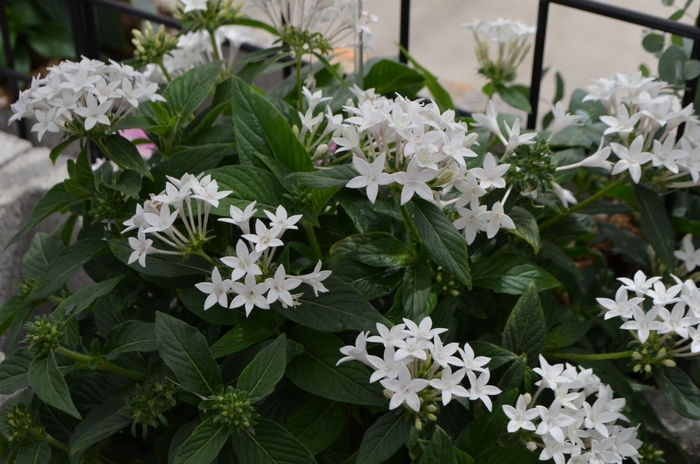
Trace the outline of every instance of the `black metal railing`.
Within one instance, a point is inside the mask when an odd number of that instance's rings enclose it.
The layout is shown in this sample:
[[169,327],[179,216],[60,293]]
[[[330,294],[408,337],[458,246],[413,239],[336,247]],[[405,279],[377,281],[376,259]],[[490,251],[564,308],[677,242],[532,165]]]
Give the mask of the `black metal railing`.
[[[670,20],[607,4],[589,0],[539,0],[538,20],[533,57],[533,64],[530,89],[530,101],[532,111],[528,118],[527,128],[534,129],[537,121],[540,91],[540,86],[542,78],[548,16],[550,4],[557,4],[670,33],[695,40],[690,58],[700,59],[700,39],[700,23],[700,15],[695,26],[680,23]],[[114,0],[69,0],[71,25],[77,58],[81,56],[98,59],[101,53],[97,8],[100,7],[141,19],[179,29],[179,23],[171,17],[138,9],[129,4]],[[5,61],[5,66],[0,67],[0,75],[8,79],[13,101],[19,97],[19,82],[31,82],[31,76],[16,72],[14,65],[14,57],[9,37],[8,21],[5,12],[5,0],[0,0],[0,29],[2,33]],[[399,43],[405,50],[409,50],[409,44],[411,1],[401,0]],[[694,101],[698,85],[698,77],[687,82],[687,89],[684,95],[684,106]],[[20,123],[20,136],[27,138],[26,126]],[[399,60],[406,64],[408,59],[403,53],[399,53]],[[248,45],[241,48],[248,51],[256,50],[254,46]],[[470,114],[466,111],[459,110],[460,114]]]

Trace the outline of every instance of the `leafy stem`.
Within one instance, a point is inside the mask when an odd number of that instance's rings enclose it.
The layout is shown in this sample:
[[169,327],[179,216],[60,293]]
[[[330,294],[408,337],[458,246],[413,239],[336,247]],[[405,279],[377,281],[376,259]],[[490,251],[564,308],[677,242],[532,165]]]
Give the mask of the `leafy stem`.
[[626,351],[624,352],[620,352],[596,354],[587,354],[565,353],[548,353],[544,355],[547,357],[558,359],[569,360],[592,361],[617,359],[628,358],[632,356],[633,351]]
[[411,216],[406,205],[405,204],[400,206],[400,209],[403,216],[405,222],[410,232],[412,238],[415,243],[420,243],[421,241],[419,233]]
[[[137,380],[142,381],[146,379],[146,376],[140,373],[114,365],[108,361],[103,359],[95,368]],[[62,346],[60,346],[54,349],[55,352],[76,360],[86,365],[91,362],[93,358],[68,349]]]
[[159,66],[162,72],[168,83],[169,83],[172,81],[172,77],[171,76],[164,65],[161,58],[161,60],[158,63]]
[[303,97],[301,73],[302,65],[302,56],[300,50],[296,50],[295,53],[296,65],[295,63],[296,69],[296,82],[298,105],[298,110],[303,113]]
[[51,296],[46,297],[46,300],[57,304],[61,304],[64,300],[63,298],[58,297],[54,295],[49,295]]
[[599,199],[603,197],[624,183],[627,179],[627,175],[623,174],[619,179],[611,183],[586,199],[568,209],[565,213],[560,214],[549,219],[540,226],[540,231],[544,230],[554,225],[567,217],[571,214],[584,208]]
[[67,446],[54,438],[50,435],[46,433],[46,442],[50,445],[61,450],[62,451],[67,452],[69,451],[68,446]]
[[315,255],[318,259],[322,259],[322,254],[320,246],[317,238],[315,232],[313,225],[309,223],[305,220],[302,220],[302,226],[306,233],[309,240],[310,245]]

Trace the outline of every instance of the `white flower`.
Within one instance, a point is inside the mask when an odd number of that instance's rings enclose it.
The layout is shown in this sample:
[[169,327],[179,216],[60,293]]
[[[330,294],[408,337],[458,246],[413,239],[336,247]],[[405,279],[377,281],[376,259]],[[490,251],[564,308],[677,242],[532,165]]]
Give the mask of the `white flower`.
[[412,358],[426,360],[427,358],[427,351],[433,344],[427,340],[411,337],[404,340],[396,340],[394,344],[398,349],[395,354],[395,360],[401,360],[407,358]]
[[32,127],[32,131],[38,132],[38,139],[40,142],[45,132],[59,132],[60,130],[58,126],[54,120],[56,114],[57,108],[52,108],[46,112],[39,110],[35,110],[34,115],[38,122]]
[[688,331],[691,326],[698,324],[700,319],[696,317],[686,317],[686,307],[684,302],[681,301],[676,303],[671,311],[663,307],[659,311],[659,316],[663,319],[665,327],[662,329],[658,329],[658,334],[663,334],[673,332],[677,333],[681,338],[688,338]]
[[552,140],[557,134],[567,127],[577,124],[580,121],[581,117],[568,114],[561,102],[557,102],[553,107],[550,104],[553,117],[553,120],[547,128],[550,133],[548,140]]
[[266,282],[269,288],[267,298],[267,302],[271,304],[278,300],[282,303],[284,307],[291,307],[295,305],[290,291],[298,287],[302,283],[301,279],[295,278],[288,278],[285,272],[284,265],[280,265],[275,273],[274,278],[268,278]]
[[433,192],[427,183],[437,177],[438,171],[430,169],[425,169],[421,170],[418,157],[414,156],[409,163],[405,172],[397,172],[392,174],[393,180],[404,186],[401,194],[401,205],[406,204],[413,196],[415,192],[422,198],[431,202],[433,201]]
[[614,301],[606,298],[597,298],[596,301],[603,307],[608,310],[604,316],[605,320],[615,317],[633,318],[633,308],[639,308],[641,303],[643,303],[644,298],[636,297],[628,300],[627,288],[622,286],[617,290]]
[[653,284],[653,290],[648,290],[647,295],[653,298],[653,304],[661,306],[679,301],[681,299],[676,297],[682,289],[682,285],[680,284],[667,288],[662,282],[658,281]]
[[350,180],[346,185],[347,188],[361,188],[366,187],[368,199],[374,204],[378,193],[378,185],[390,185],[395,181],[390,174],[383,172],[386,156],[383,152],[372,164],[367,163],[366,161],[357,156],[353,156],[353,165],[360,175]]
[[505,149],[505,153],[506,155],[514,151],[519,145],[531,145],[535,143],[533,139],[538,136],[536,132],[522,135],[520,133],[520,119],[516,118],[511,128],[509,127],[504,120],[504,126],[508,135],[508,142]]
[[350,345],[340,348],[340,352],[346,356],[337,361],[336,366],[348,361],[357,360],[362,362],[367,365],[372,367],[373,365],[368,358],[367,348],[366,350],[367,333],[361,331],[356,338],[355,345]]
[[692,341],[690,347],[692,353],[700,353],[700,328],[694,327],[688,327],[688,338]]
[[402,318],[407,328],[403,330],[403,333],[411,337],[415,337],[415,338],[429,341],[440,334],[445,332],[449,329],[443,328],[432,328],[432,320],[429,316],[422,319],[420,323],[418,324],[411,320],[406,318]]
[[397,408],[405,402],[408,407],[417,412],[420,412],[420,401],[417,394],[429,385],[429,381],[425,379],[412,379],[410,373],[404,364],[399,364],[398,369],[398,379],[386,379],[379,381],[384,388],[394,393],[391,398],[389,408],[392,410]]
[[299,228],[295,225],[302,217],[302,215],[294,215],[288,218],[287,210],[281,205],[277,207],[275,214],[272,213],[266,210],[263,211],[271,221],[270,225],[273,227],[278,227],[285,230],[296,230]]
[[573,196],[572,192],[562,187],[556,182],[552,181],[551,186],[554,193],[559,199],[562,203],[565,208],[568,208],[569,203],[574,204],[578,203],[577,199]]
[[159,214],[148,212],[144,212],[144,218],[150,227],[144,230],[146,233],[157,232],[164,232],[170,230],[178,216],[178,212],[176,209],[171,215],[169,207],[167,204],[161,204]]
[[313,288],[315,296],[318,296],[318,292],[326,292],[329,290],[321,283],[331,275],[332,271],[326,270],[321,270],[322,262],[319,260],[313,272],[309,274],[305,275],[300,275],[299,278],[305,283],[309,285]]
[[137,235],[137,238],[131,237],[128,240],[130,247],[134,250],[131,254],[126,264],[130,264],[138,260],[141,267],[146,267],[146,258],[147,254],[155,252],[151,247],[154,241],[150,239],[146,239],[144,229],[140,228]]
[[230,206],[229,215],[230,213],[231,218],[222,218],[218,220],[221,222],[227,222],[238,226],[244,234],[249,234],[250,230],[249,221],[258,210],[255,209],[256,201],[252,201],[243,211],[235,206]]
[[405,324],[398,324],[394,326],[389,329],[385,325],[380,323],[376,323],[377,331],[379,335],[372,336],[368,338],[368,342],[369,341],[377,343],[382,343],[385,347],[389,346],[393,346],[396,340],[402,340],[407,337],[403,336],[403,331],[405,327]]
[[486,372],[488,369],[484,367],[490,362],[490,358],[482,356],[475,357],[475,353],[469,343],[465,343],[464,349],[459,348],[459,352],[462,359],[462,366],[466,369],[472,371]]
[[637,113],[630,117],[628,110],[626,105],[623,104],[618,107],[617,117],[609,116],[608,115],[600,116],[600,121],[609,126],[604,132],[604,135],[615,133],[618,133],[626,135],[633,131],[636,124],[643,114]]
[[558,387],[559,384],[568,382],[568,379],[561,374],[564,370],[564,365],[562,364],[549,365],[546,360],[542,355],[539,355],[540,367],[533,368],[533,371],[542,377],[542,381],[536,383],[537,386],[544,382],[545,386],[554,390]]
[[693,238],[692,234],[686,234],[681,241],[681,250],[674,251],[674,256],[683,262],[688,273],[692,272],[700,263],[700,250],[696,250],[693,244],[692,238]]
[[462,366],[464,363],[452,355],[459,350],[459,343],[450,343],[444,347],[439,335],[435,335],[430,350],[433,360],[445,369],[450,364],[457,366]]
[[498,136],[503,144],[507,146],[508,142],[503,136],[500,130],[497,119],[498,115],[491,100],[488,101],[485,114],[477,113],[472,114],[473,119],[477,122],[472,125],[475,127],[482,127],[486,128]]
[[236,247],[236,256],[234,257],[229,256],[221,258],[221,262],[225,265],[233,269],[231,277],[231,280],[236,281],[245,275],[250,274],[254,276],[263,274],[257,262],[263,253],[255,251],[251,253],[243,240],[238,240]]
[[217,182],[216,180],[212,180],[204,186],[198,183],[193,185],[192,188],[194,192],[193,198],[204,201],[217,209],[220,200],[226,197],[232,193],[232,191],[219,191]]
[[212,274],[212,282],[203,282],[195,284],[195,287],[204,293],[209,294],[204,304],[204,310],[208,309],[218,302],[218,304],[226,308],[228,305],[227,293],[230,289],[231,282],[228,280],[222,280],[218,268],[214,267]]
[[640,342],[643,343],[648,339],[651,331],[664,330],[665,324],[656,320],[659,314],[661,307],[657,306],[653,306],[646,314],[641,308],[633,308],[633,314],[634,320],[626,322],[619,327],[626,330],[636,330]]
[[406,363],[403,361],[396,361],[395,356],[394,347],[391,345],[387,345],[384,351],[384,355],[383,359],[376,356],[369,355],[367,358],[371,364],[375,371],[370,378],[370,383],[372,383],[383,378],[395,379],[398,375],[398,366]]
[[488,410],[488,411],[492,411],[492,404],[491,399],[487,396],[492,395],[496,395],[502,392],[501,390],[495,386],[487,385],[490,378],[490,373],[488,370],[480,374],[478,378],[476,376],[471,370],[467,370],[467,376],[468,376],[471,388],[469,390],[469,399],[474,400],[478,399],[482,401]]
[[651,288],[653,284],[661,279],[660,277],[652,277],[648,279],[644,273],[640,269],[633,275],[633,280],[625,277],[621,277],[617,279],[623,283],[625,288],[631,291],[635,291],[638,297],[648,293]]
[[515,229],[516,227],[514,223],[510,217],[504,213],[503,206],[499,200],[493,204],[491,211],[485,211],[480,214],[480,219],[486,221],[486,227],[487,237],[490,239],[494,237],[501,228],[511,229]]
[[497,188],[504,188],[506,185],[503,175],[509,170],[511,164],[504,164],[498,165],[494,157],[491,153],[487,153],[484,158],[483,163],[483,168],[472,168],[469,172],[473,174],[476,178],[480,180],[480,186],[485,189],[492,187]]
[[430,386],[441,391],[441,397],[443,405],[447,405],[452,400],[452,395],[460,397],[470,397],[470,392],[462,386],[461,382],[465,375],[466,369],[461,369],[453,374],[449,366],[445,366],[442,372],[440,379],[432,379],[430,382]]
[[278,238],[282,229],[279,227],[273,227],[269,229],[258,219],[256,222],[256,234],[244,234],[241,236],[255,245],[255,251],[262,252],[269,248],[279,247],[285,244]]
[[667,136],[663,144],[658,140],[653,140],[653,153],[652,164],[656,167],[663,166],[670,171],[675,174],[679,173],[678,161],[689,156],[689,153],[683,150],[678,150],[674,149],[675,143],[675,138],[671,136]]
[[536,428],[532,420],[540,416],[536,408],[528,410],[524,395],[520,395],[516,403],[516,408],[506,404],[502,406],[503,411],[510,420],[507,427],[507,431],[510,433],[514,433],[520,429],[532,431],[534,432]]
[[487,212],[487,206],[477,206],[475,209],[473,204],[470,209],[464,208],[456,208],[461,218],[454,222],[454,225],[457,230],[463,230],[466,240],[469,245],[474,241],[476,236],[479,231],[486,231],[488,223],[484,214]]
[[629,170],[631,176],[635,183],[639,182],[642,172],[641,166],[654,158],[652,153],[647,152],[643,152],[644,138],[641,134],[632,143],[629,148],[616,143],[611,143],[611,147],[620,160],[614,165],[612,172],[613,175]]
[[261,309],[269,309],[269,305],[263,295],[268,289],[268,283],[257,283],[255,276],[251,274],[247,274],[244,283],[236,282],[231,282],[231,288],[237,295],[230,304],[230,308],[236,308],[245,305],[246,318],[255,306]]

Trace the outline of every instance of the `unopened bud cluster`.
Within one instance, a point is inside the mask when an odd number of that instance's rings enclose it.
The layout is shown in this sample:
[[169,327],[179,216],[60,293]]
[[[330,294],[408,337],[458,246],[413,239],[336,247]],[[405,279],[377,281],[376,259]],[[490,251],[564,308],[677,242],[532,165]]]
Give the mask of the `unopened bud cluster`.
[[252,426],[256,424],[255,420],[259,415],[256,410],[252,405],[252,400],[248,392],[228,386],[225,393],[213,396],[201,403],[200,408],[206,411],[213,411],[218,414],[213,418],[214,423],[219,423],[228,428],[232,433]]
[[671,352],[664,347],[656,350],[653,343],[648,342],[632,353],[633,363],[633,368],[634,372],[647,373],[651,373],[654,367],[664,366],[669,367],[675,367],[676,363],[673,359]]
[[150,63],[161,63],[164,56],[169,52],[177,47],[178,41],[177,37],[166,33],[164,25],[161,25],[155,33],[152,24],[147,21],[143,32],[136,29],[132,30],[133,36],[132,42],[135,47],[134,57],[137,62],[136,66],[140,67]]
[[181,22],[184,31],[192,31],[205,30],[212,33],[221,26],[235,23],[242,15],[241,11],[243,4],[234,0],[182,0],[178,2],[178,8],[173,15],[177,20]]
[[461,284],[452,276],[441,270],[437,274],[436,279],[435,290],[440,293],[448,294],[452,296],[459,296]]
[[531,145],[522,145],[515,149],[506,159],[512,167],[504,176],[507,184],[515,186],[523,192],[529,192],[531,196],[537,194],[535,192],[546,193],[553,181],[555,181],[554,175],[555,167],[552,163],[552,152],[546,142],[541,142]]
[[136,430],[139,425],[142,427],[142,435],[145,439],[148,433],[148,427],[157,428],[159,423],[166,427],[168,426],[168,422],[163,414],[175,406],[176,402],[173,396],[178,387],[173,382],[151,379],[143,384],[136,387],[127,401],[128,406],[126,410],[129,417],[133,419],[131,430],[132,435],[136,437]]
[[34,421],[34,414],[22,405],[14,405],[9,413],[5,416],[5,421],[9,428],[9,432],[8,441],[13,444],[15,443],[24,444],[30,443],[39,440],[43,440],[45,436],[45,431],[42,425]]
[[29,344],[30,349],[40,356],[46,355],[59,346],[60,341],[63,335],[63,331],[53,322],[46,316],[38,316],[34,322],[26,325],[28,332],[26,340]]

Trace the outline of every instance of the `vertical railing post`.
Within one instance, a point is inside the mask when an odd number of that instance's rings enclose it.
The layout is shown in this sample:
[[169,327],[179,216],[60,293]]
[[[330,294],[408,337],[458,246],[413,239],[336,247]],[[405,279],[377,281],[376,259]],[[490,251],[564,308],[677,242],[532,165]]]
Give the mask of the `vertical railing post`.
[[93,59],[99,59],[101,54],[98,21],[96,6],[88,0],[70,0],[70,12],[74,43],[76,51],[76,57],[78,60],[83,56]]
[[[411,9],[410,0],[401,0],[400,23],[400,38],[399,43],[407,52],[409,49],[410,25],[410,11]],[[404,64],[408,64],[408,58],[404,52],[400,50],[399,57],[399,61]]]
[[[698,77],[686,82],[686,89],[684,93],[683,102],[683,107],[695,102],[698,88]],[[700,60],[700,39],[694,39],[690,59],[696,60]],[[700,11],[696,19],[695,26],[700,29]],[[679,130],[679,134],[683,130],[682,126]],[[697,113],[697,107],[696,110]]]
[[549,0],[540,0],[539,5],[537,27],[533,57],[532,73],[529,99],[532,110],[528,118],[527,127],[534,130],[536,127],[538,115],[538,109],[541,83],[543,68],[545,43],[549,9]]

